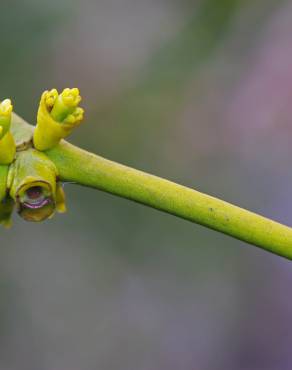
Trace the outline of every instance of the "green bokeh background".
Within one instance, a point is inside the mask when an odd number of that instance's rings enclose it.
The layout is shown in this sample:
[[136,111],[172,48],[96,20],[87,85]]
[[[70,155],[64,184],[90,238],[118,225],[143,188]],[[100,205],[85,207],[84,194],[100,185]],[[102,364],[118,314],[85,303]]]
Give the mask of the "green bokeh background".
[[[72,135],[71,142],[113,160],[162,176],[245,207],[287,224],[292,224],[291,198],[292,112],[292,2],[271,0],[125,0],[43,1],[3,2],[0,15],[1,45],[1,70],[0,99],[11,97],[16,112],[32,123],[35,119],[40,94],[47,88],[80,87],[86,112],[86,123]],[[29,224],[15,216],[13,229],[0,231],[0,369],[11,370],[131,370],[226,370],[292,369],[292,358],[290,345],[292,338],[291,264],[285,260],[217,233],[137,204],[93,190],[66,184],[68,212],[42,224]]]

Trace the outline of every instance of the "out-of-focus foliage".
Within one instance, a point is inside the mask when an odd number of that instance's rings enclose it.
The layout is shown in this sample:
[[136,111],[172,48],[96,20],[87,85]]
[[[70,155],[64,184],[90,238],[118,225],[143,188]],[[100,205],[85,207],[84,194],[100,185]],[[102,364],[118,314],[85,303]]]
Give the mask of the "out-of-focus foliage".
[[[180,1],[150,0],[51,1],[45,3],[31,0],[3,4],[0,15],[1,45],[1,99],[12,97],[17,112],[30,121],[35,117],[40,94],[46,88],[80,87],[87,112],[85,125],[73,135],[73,142],[94,152],[207,192],[291,225],[291,136],[292,2],[269,0]],[[290,314],[292,303],[289,293],[292,277],[288,262],[224,236],[136,204],[88,189],[67,185],[69,213],[42,224],[28,224],[16,218],[13,230],[1,232],[0,369],[63,369],[80,370],[217,369],[252,370],[291,369],[290,340],[292,333]]]

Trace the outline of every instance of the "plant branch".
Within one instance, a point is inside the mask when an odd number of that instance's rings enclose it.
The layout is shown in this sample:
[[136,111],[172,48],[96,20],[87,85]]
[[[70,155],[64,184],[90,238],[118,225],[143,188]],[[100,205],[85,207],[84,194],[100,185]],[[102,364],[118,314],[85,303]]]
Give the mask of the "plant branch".
[[5,197],[7,190],[7,182],[8,170],[8,166],[6,165],[0,165],[0,201]]
[[46,153],[57,167],[62,181],[71,181],[86,186],[94,188],[126,198],[205,226],[249,243],[286,258],[292,259],[292,228],[288,227],[236,206],[189,188],[108,160],[83,150],[64,141]]

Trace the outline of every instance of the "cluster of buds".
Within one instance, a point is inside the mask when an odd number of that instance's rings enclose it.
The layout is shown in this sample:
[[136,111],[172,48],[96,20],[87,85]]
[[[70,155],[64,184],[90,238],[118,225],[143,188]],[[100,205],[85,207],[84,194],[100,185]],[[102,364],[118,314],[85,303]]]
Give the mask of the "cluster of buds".
[[66,87],[61,94],[58,94],[57,90],[53,89],[49,91],[45,91],[42,95],[37,117],[37,126],[34,133],[34,145],[37,150],[43,151],[51,148],[58,144],[60,140],[68,136],[72,131],[76,127],[82,122],[83,118],[84,110],[78,106],[81,100],[81,97],[77,88],[70,89]]
[[56,89],[44,92],[41,97],[37,117],[37,124],[35,130],[31,129],[31,136],[30,145],[15,144],[15,137],[22,133],[22,127],[18,127],[15,121],[15,133],[11,128],[11,120],[13,124],[12,104],[9,98],[0,103],[0,175],[5,174],[0,178],[6,178],[5,182],[0,180],[0,222],[5,226],[10,226],[12,212],[15,205],[20,216],[29,221],[37,222],[52,217],[56,211],[62,213],[66,211],[65,198],[62,185],[58,180],[58,171],[53,162],[46,156],[45,151],[52,148],[69,135],[73,129],[79,125],[83,118],[84,110],[79,107],[81,97],[78,88],[70,89],[66,88],[59,95]]

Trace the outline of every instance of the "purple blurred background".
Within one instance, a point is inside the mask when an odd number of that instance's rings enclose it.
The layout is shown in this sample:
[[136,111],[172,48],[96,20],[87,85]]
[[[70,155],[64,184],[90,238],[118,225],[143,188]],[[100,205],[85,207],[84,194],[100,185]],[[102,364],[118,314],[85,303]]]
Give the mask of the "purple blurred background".
[[[12,97],[16,112],[34,123],[39,98],[42,91],[49,88],[80,87],[86,112],[86,123],[70,138],[73,143],[109,158],[173,180],[224,199],[287,224],[292,225],[291,182],[292,128],[292,1],[252,0],[111,0],[57,1],[43,2],[30,0],[3,4],[0,16],[1,42],[1,99]],[[41,224],[29,224],[15,216],[13,229],[1,230],[0,269],[0,369],[9,370],[278,370],[291,370],[292,310],[292,272],[290,262],[226,236],[110,195],[67,184],[68,213]]]

